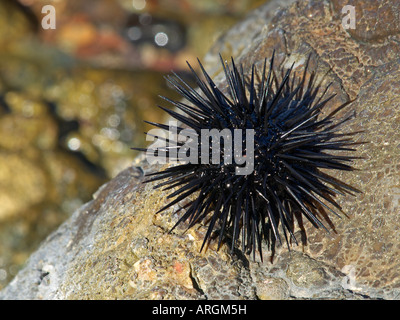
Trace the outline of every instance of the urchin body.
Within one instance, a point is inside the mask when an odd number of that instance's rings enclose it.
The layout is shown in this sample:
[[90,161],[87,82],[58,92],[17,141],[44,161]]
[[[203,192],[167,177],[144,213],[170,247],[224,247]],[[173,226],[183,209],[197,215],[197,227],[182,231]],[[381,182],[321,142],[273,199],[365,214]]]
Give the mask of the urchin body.
[[[315,76],[313,72],[306,82],[307,64],[300,78],[292,74],[293,67],[282,73],[281,81],[273,72],[273,55],[267,73],[265,60],[262,72],[258,73],[254,65],[246,78],[242,67],[238,68],[232,58],[231,67],[221,59],[226,78],[227,90],[226,95],[218,88],[199,62],[204,77],[203,81],[189,65],[199,88],[198,92],[176,75],[167,79],[190,104],[165,99],[184,113],[180,113],[161,107],[172,116],[200,136],[203,129],[229,130],[233,134],[236,129],[243,129],[239,142],[242,157],[252,156],[254,169],[249,174],[237,174],[237,169],[243,167],[243,163],[237,163],[235,156],[231,162],[203,163],[199,144],[198,161],[175,165],[163,171],[150,174],[147,182],[161,180],[155,187],[174,191],[167,197],[173,199],[158,212],[164,211],[192,194],[196,194],[196,198],[183,206],[178,223],[188,222],[188,228],[200,222],[208,225],[202,248],[215,231],[219,231],[219,247],[227,234],[231,237],[231,247],[235,248],[241,235],[242,251],[255,253],[257,248],[261,256],[261,245],[263,238],[273,245],[283,235],[288,245],[291,240],[296,241],[293,228],[294,217],[297,212],[307,218],[316,228],[325,227],[321,218],[327,219],[327,212],[335,213],[342,210],[334,198],[339,194],[358,192],[358,190],[338,180],[320,169],[353,170],[350,164],[355,157],[347,155],[356,149],[349,147],[356,144],[350,137],[356,133],[341,133],[338,128],[351,118],[335,119],[335,114],[348,104],[343,104],[324,117],[321,112],[333,96],[326,97],[327,87],[322,90],[320,86],[315,84]],[[166,147],[165,151],[170,160],[176,156],[172,148],[184,146],[183,141],[172,141],[175,147]],[[251,155],[247,143],[248,136],[244,133],[250,130],[254,135]],[[160,129],[172,130],[165,125],[151,123]],[[221,144],[221,159],[224,159],[224,140]],[[207,158],[211,158],[211,146]]]

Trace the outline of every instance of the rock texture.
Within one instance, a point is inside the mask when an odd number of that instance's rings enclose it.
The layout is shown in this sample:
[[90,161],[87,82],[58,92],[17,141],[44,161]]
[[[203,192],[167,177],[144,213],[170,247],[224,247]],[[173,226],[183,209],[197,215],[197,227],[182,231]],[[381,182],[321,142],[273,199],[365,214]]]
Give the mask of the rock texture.
[[[212,71],[220,86],[224,86],[222,72],[217,60],[219,51],[225,56],[233,56],[246,67],[254,63],[260,63],[275,50],[278,64],[286,66],[297,60],[300,71],[306,57],[311,54],[311,67],[318,71],[324,84],[333,81],[330,91],[338,93],[334,105],[354,99],[348,110],[357,115],[346,130],[364,130],[355,140],[368,142],[357,149],[362,158],[354,163],[360,171],[338,174],[338,178],[361,189],[363,194],[341,198],[340,203],[347,215],[342,218],[332,217],[334,228],[330,233],[312,228],[306,221],[303,226],[306,236],[297,229],[303,243],[289,251],[284,247],[277,247],[273,255],[265,250],[263,263],[251,260],[239,251],[230,256],[227,243],[217,252],[213,241],[205,252],[199,253],[205,229],[201,224],[187,231],[180,229],[167,233],[179,216],[171,214],[175,208],[157,215],[153,214],[167,202],[162,191],[154,191],[151,184],[142,185],[143,172],[157,169],[148,168],[138,159],[138,164],[122,172],[98,191],[93,200],[76,211],[71,218],[49,237],[29,260],[26,266],[0,294],[2,299],[275,299],[398,299],[400,292],[400,237],[399,233],[400,191],[400,61],[399,30],[391,17],[399,15],[399,7],[390,1],[345,1],[356,6],[357,30],[344,30],[342,24],[341,1],[297,1],[271,16],[271,8],[276,2],[267,3],[236,26],[217,42],[207,57],[207,69]],[[391,25],[390,32],[383,32],[383,25]]]

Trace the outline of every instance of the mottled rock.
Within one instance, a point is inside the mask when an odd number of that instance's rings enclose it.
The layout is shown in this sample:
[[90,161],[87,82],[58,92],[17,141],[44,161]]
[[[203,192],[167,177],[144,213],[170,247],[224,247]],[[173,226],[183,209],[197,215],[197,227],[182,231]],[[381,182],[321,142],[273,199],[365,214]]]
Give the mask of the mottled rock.
[[[297,60],[296,69],[301,70],[307,57],[311,54],[310,69],[316,70],[324,84],[333,82],[329,90],[338,93],[330,108],[349,100],[354,100],[346,112],[354,112],[356,116],[345,129],[351,131],[363,130],[354,140],[369,142],[357,148],[360,158],[354,164],[360,171],[337,173],[337,178],[362,190],[363,194],[343,197],[338,200],[345,214],[342,218],[331,217],[334,228],[330,233],[313,228],[306,220],[303,225],[306,236],[298,247],[294,246],[290,251],[279,245],[272,256],[265,250],[263,262],[251,260],[238,250],[231,256],[226,242],[218,252],[213,241],[204,252],[199,253],[206,227],[199,225],[185,232],[184,226],[168,232],[179,217],[172,213],[179,205],[159,214],[153,214],[166,203],[165,193],[159,190],[154,191],[151,184],[142,185],[142,170],[132,167],[122,172],[97,192],[94,199],[75,212],[72,217],[53,233],[31,257],[26,266],[0,294],[0,298],[85,299],[306,299],[398,299],[400,292],[399,260],[400,246],[398,218],[400,203],[400,113],[398,109],[400,85],[399,34],[394,21],[389,33],[382,32],[379,23],[399,14],[399,8],[391,2],[383,1],[387,14],[377,14],[375,19],[368,18],[369,6],[363,6],[359,29],[353,34],[341,25],[341,1],[308,1],[297,1],[286,9],[278,10],[271,20],[262,15],[270,8],[268,3],[229,31],[228,35],[217,42],[208,57],[222,51],[225,57],[231,55],[245,66],[261,63],[276,50],[277,66],[288,66]],[[208,58],[208,67],[213,70],[219,86],[223,86],[223,76],[216,58]]]

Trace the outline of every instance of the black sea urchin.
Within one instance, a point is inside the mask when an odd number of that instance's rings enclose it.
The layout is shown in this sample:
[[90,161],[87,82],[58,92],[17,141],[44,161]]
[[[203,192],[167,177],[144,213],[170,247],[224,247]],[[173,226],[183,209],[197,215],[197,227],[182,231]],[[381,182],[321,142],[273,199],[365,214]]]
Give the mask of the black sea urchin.
[[[357,157],[347,156],[348,151],[355,151],[349,146],[358,144],[350,139],[355,133],[339,133],[338,128],[352,117],[350,116],[335,121],[334,115],[348,104],[343,104],[326,116],[321,111],[334,95],[325,98],[328,86],[320,93],[320,85],[316,85],[314,72],[306,79],[308,59],[302,76],[297,78],[291,68],[283,72],[279,81],[273,70],[273,55],[267,72],[265,59],[262,74],[258,73],[253,65],[249,76],[245,77],[242,66],[237,67],[233,59],[230,66],[221,59],[227,83],[227,94],[218,88],[199,62],[205,81],[200,78],[188,63],[200,91],[195,90],[176,74],[166,79],[190,104],[166,99],[184,114],[160,107],[180,122],[182,126],[171,126],[148,122],[157,127],[172,132],[184,130],[187,126],[202,141],[193,149],[197,152],[187,161],[147,176],[152,176],[147,182],[165,179],[153,188],[175,189],[168,197],[171,201],[158,212],[163,211],[195,193],[196,197],[181,208],[186,210],[180,217],[174,228],[180,223],[187,221],[189,228],[201,221],[208,225],[202,247],[210,240],[213,231],[219,231],[219,248],[225,234],[231,235],[232,251],[240,238],[243,252],[247,254],[258,250],[262,259],[261,243],[263,238],[272,246],[283,235],[289,248],[291,240],[295,241],[293,226],[294,216],[304,216],[317,228],[325,228],[321,217],[330,223],[327,212],[335,213],[342,210],[334,198],[337,194],[359,192],[358,190],[336,179],[320,169],[353,170],[349,163]],[[170,160],[176,160],[181,156],[187,156],[189,148],[177,138],[162,138],[166,146],[161,148],[150,147],[147,151],[159,156],[163,153]],[[239,171],[244,169],[244,161],[252,161],[252,169],[244,173]],[[217,129],[219,136],[210,136],[211,129]],[[228,147],[233,141],[235,150],[233,155]],[[222,155],[216,162],[213,157]],[[250,137],[252,144],[248,145]],[[205,131],[208,135],[204,138]]]

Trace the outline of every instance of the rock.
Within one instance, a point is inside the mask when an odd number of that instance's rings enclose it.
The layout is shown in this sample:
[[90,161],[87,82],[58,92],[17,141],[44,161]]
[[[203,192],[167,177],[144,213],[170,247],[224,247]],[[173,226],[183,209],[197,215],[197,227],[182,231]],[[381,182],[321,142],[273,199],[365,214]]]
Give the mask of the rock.
[[[199,253],[206,227],[199,225],[186,231],[184,226],[168,232],[178,219],[172,208],[159,214],[155,214],[166,202],[166,193],[152,189],[152,184],[141,184],[144,172],[135,166],[126,169],[100,189],[93,200],[76,211],[71,218],[52,234],[30,258],[26,266],[0,294],[1,299],[271,299],[397,299],[400,293],[399,259],[400,241],[398,222],[400,191],[400,113],[397,107],[400,103],[399,33],[395,23],[388,33],[368,25],[377,21],[368,17],[368,6],[359,14],[362,30],[348,31],[341,26],[341,1],[318,1],[308,0],[298,2],[275,13],[271,20],[264,15],[271,4],[267,4],[233,28],[214,45],[207,58],[207,69],[213,70],[218,85],[223,85],[222,71],[215,57],[215,52],[223,52],[225,56],[233,56],[246,67],[254,63],[261,63],[276,50],[277,66],[288,66],[297,60],[299,67],[311,53],[310,68],[316,70],[324,83],[334,82],[329,91],[338,93],[331,107],[349,100],[355,100],[347,109],[357,115],[345,130],[353,131],[364,130],[355,137],[355,141],[369,141],[358,148],[358,155],[364,158],[354,161],[358,171],[337,174],[337,178],[362,190],[363,194],[340,198],[339,203],[346,214],[342,218],[332,217],[333,229],[330,233],[312,227],[308,222],[303,222],[306,236],[298,247],[287,248],[278,246],[273,254],[265,252],[263,261],[253,261],[238,250],[231,256],[227,243],[218,250],[212,241],[205,251]],[[388,11],[398,16],[400,9],[389,1],[383,1]],[[388,23],[392,14],[378,14],[377,18],[381,24]],[[159,169],[146,167],[145,163],[137,161],[145,172]]]

